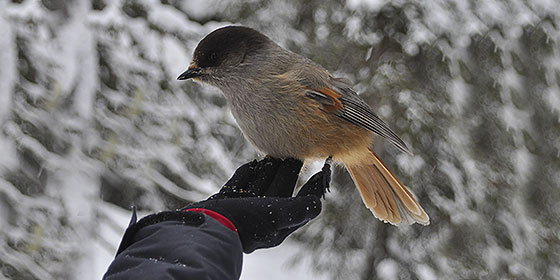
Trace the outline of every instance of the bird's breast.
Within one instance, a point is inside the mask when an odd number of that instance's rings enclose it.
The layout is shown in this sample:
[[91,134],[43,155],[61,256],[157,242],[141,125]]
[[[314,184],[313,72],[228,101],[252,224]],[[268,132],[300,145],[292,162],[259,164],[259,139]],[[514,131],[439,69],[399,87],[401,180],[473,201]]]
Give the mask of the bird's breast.
[[355,126],[325,111],[311,99],[305,97],[305,93],[285,94],[258,92],[248,96],[226,96],[233,115],[248,141],[260,151],[266,154],[277,157],[292,157],[302,159],[323,159],[331,155],[347,161],[354,158],[357,150],[367,150],[371,143],[371,133]]
[[273,156],[284,157],[297,157],[302,148],[301,137],[294,137],[294,133],[301,130],[304,126],[302,122],[297,120],[296,116],[298,113],[295,108],[291,108],[290,102],[271,95],[265,96],[259,93],[247,98],[240,97],[227,99],[232,113],[245,136],[256,148],[262,152]]

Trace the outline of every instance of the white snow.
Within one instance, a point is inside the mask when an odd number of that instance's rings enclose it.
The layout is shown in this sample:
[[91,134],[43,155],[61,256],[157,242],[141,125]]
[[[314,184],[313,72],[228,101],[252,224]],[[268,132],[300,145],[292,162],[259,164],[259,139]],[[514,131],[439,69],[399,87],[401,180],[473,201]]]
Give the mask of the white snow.
[[[0,15],[0,176],[16,171],[38,182],[41,174],[48,174],[46,193],[28,195],[8,178],[0,178],[0,245],[1,259],[18,269],[28,269],[37,279],[52,279],[60,264],[53,261],[39,264],[33,255],[4,244],[31,240],[32,244],[73,259],[68,266],[77,267],[75,275],[89,279],[100,279],[111,261],[130,217],[130,212],[103,201],[99,193],[101,172],[114,172],[147,193],[142,202],[158,210],[166,209],[167,204],[155,194],[165,192],[182,199],[201,200],[217,190],[239,163],[255,156],[250,147],[231,151],[211,134],[242,138],[228,110],[214,103],[221,96],[217,90],[204,87],[191,87],[174,80],[186,68],[198,40],[211,30],[229,23],[210,21],[202,25],[188,18],[209,19],[233,2],[198,0],[180,2],[183,12],[158,0],[143,0],[149,19],[131,18],[122,12],[123,1],[103,1],[107,6],[101,11],[92,11],[88,1],[73,1],[68,18],[63,18],[45,8],[44,1],[27,0],[19,4],[3,1]],[[509,271],[519,278],[536,274],[523,264],[526,259],[534,259],[541,249],[544,237],[555,236],[553,224],[544,225],[527,206],[526,193],[539,186],[525,186],[540,164],[538,156],[526,142],[525,135],[535,136],[534,115],[542,110],[560,123],[559,59],[557,17],[544,20],[541,16],[557,9],[558,0],[521,1],[418,1],[402,8],[408,20],[408,33],[395,37],[404,48],[405,56],[422,55],[425,46],[435,46],[443,52],[442,60],[448,64],[451,77],[443,85],[450,104],[437,104],[445,99],[411,88],[399,88],[393,99],[407,109],[397,122],[397,127],[406,129],[408,138],[413,137],[433,154],[395,155],[400,171],[411,177],[414,183],[433,173],[445,177],[455,197],[447,197],[430,185],[425,186],[431,203],[441,211],[450,213],[451,224],[504,224],[504,234],[514,243],[511,250],[502,248],[488,226],[482,226],[480,233],[487,246],[480,249],[480,260],[495,270],[504,262]],[[477,96],[477,85],[463,79],[458,61],[469,63],[468,47],[475,43],[474,33],[493,42],[503,67],[490,73],[500,91],[496,108],[497,123],[514,143],[500,150],[508,168],[499,171],[472,153],[476,149],[470,132],[484,121],[468,110]],[[330,20],[342,25],[347,39],[362,43],[366,50],[364,58],[370,64],[377,43],[383,38],[375,31],[365,34],[364,15],[375,15],[389,0],[346,0],[340,10],[319,9],[314,15],[317,44],[335,35],[327,27]],[[419,263],[411,269],[423,280],[452,274],[457,267],[456,261],[441,254],[440,245],[456,235],[444,225],[433,235],[427,235],[416,244],[399,241],[410,233],[406,229],[395,231],[388,245],[389,252]],[[510,53],[516,50],[526,27],[543,29],[552,48],[540,69],[545,72],[542,94],[527,98],[543,98],[544,107],[536,109],[518,103],[515,94],[525,94],[525,76],[514,68]],[[295,241],[289,240],[275,249],[261,250],[246,256],[242,279],[327,279],[310,271],[311,261],[305,257],[294,268],[288,265],[302,248]],[[272,1],[269,9],[260,9],[242,24],[258,26],[278,42],[307,46],[307,35],[286,22],[296,20],[297,10],[284,2]],[[16,35],[30,42],[26,51],[43,80],[35,83],[18,77]],[[97,43],[108,45],[110,63],[119,81],[118,90],[106,89],[99,79]],[[397,61],[395,66],[385,63],[374,71],[367,64],[353,70],[352,77],[367,81],[374,74],[386,79],[406,77],[406,70]],[[21,122],[30,122],[56,140],[62,140],[70,146],[65,152],[52,151],[49,142],[31,133]],[[381,279],[398,279],[400,263],[388,257],[375,268]],[[342,237],[334,229],[311,223],[308,228],[310,234],[321,235],[328,245]],[[184,189],[153,167],[155,161],[163,164],[193,189]],[[553,145],[560,156],[560,141],[552,128],[542,133],[549,142],[534,145]],[[488,199],[508,200],[502,209],[492,209],[489,218],[483,215]],[[354,249],[348,258],[356,268],[363,267],[364,250]],[[192,157],[214,170],[202,174],[187,167]],[[37,170],[21,159],[21,150],[29,150],[41,165]],[[399,110],[381,103],[379,114],[388,119]],[[302,181],[322,167],[319,161],[306,166]],[[327,197],[331,202],[348,194],[333,188]],[[418,261],[426,254],[432,254],[436,269]],[[357,87],[374,86],[385,94],[383,83],[376,80]],[[443,135],[434,135],[421,129],[432,128],[437,131],[449,121]],[[548,171],[552,181],[560,177],[556,170]],[[168,82],[166,93],[160,91],[159,82]],[[557,267],[549,268],[552,278],[560,273]],[[434,111],[448,119],[432,119]],[[15,212],[17,224],[8,223]],[[490,28],[504,25],[500,33]],[[66,229],[60,223],[60,219],[71,225]],[[26,94],[13,94],[16,87]],[[62,102],[71,94],[70,105]],[[376,238],[367,235],[365,244]],[[441,227],[435,219],[432,226]]]
[[520,184],[525,184],[531,175],[533,170],[534,161],[535,159],[533,154],[528,151],[526,147],[521,147],[515,151],[513,156],[516,174],[520,180]]
[[0,68],[0,123],[3,123],[11,108],[12,96],[12,92],[16,75],[16,53],[15,55],[16,48],[12,33],[11,26],[6,22],[4,13],[5,13],[4,9],[0,9],[0,35],[6,39],[0,40],[0,60],[3,64]]
[[450,97],[452,101],[453,109],[459,113],[463,113],[463,109],[469,96],[468,91],[469,93],[469,87],[464,80],[460,79],[453,79],[451,83],[448,86],[448,90]]
[[162,41],[161,54],[163,56],[162,60],[164,63],[167,72],[171,77],[169,78],[175,78],[181,73],[186,70],[190,62],[190,56],[185,51],[185,49],[177,39],[172,37],[164,37]]
[[182,1],[181,3],[186,13],[192,17],[197,18],[203,18],[212,15],[215,9],[219,8],[222,1],[218,0],[191,0],[187,1]]
[[389,1],[386,0],[347,0],[346,3],[346,7],[352,10],[359,10],[364,8],[370,12],[378,11],[384,5]]
[[[560,115],[560,89],[557,87],[550,87],[545,93],[547,98],[548,104],[549,107],[555,111],[556,111],[556,113]],[[559,123],[560,121],[560,116],[559,118]]]
[[396,156],[397,158],[398,165],[402,168],[403,168],[407,175],[408,174],[414,174],[424,168],[426,168],[424,159],[419,155],[414,155],[412,156],[407,154],[401,153]]
[[501,115],[503,120],[508,128],[515,129],[528,129],[531,125],[530,119],[531,115],[529,112],[517,108],[512,104],[502,106]]
[[438,279],[436,276],[434,269],[430,267],[427,265],[418,265],[418,266],[416,269],[420,277],[420,279],[425,280],[434,280]]
[[297,243],[292,242],[288,239],[281,245],[272,249],[266,249],[258,250],[250,254],[244,254],[243,268],[240,280],[265,279],[269,280],[302,279],[331,279],[326,275],[318,275],[311,270],[311,264],[309,259],[305,258],[301,259],[294,267],[288,264],[293,256],[300,250]]
[[200,24],[194,22],[189,20],[184,14],[172,7],[167,5],[162,5],[158,4],[156,5],[150,5],[149,14],[149,20],[164,30],[171,33],[175,32],[182,33],[186,30],[194,33],[198,33],[202,31]]
[[394,260],[390,259],[384,259],[379,262],[379,263],[376,268],[379,278],[383,280],[389,280],[398,279],[398,266],[396,262]]

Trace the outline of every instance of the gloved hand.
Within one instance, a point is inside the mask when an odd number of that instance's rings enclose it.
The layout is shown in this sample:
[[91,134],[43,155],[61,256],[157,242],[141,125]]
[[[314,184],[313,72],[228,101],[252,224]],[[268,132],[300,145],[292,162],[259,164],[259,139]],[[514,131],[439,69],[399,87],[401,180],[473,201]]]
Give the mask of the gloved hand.
[[321,171],[312,176],[301,189],[295,197],[292,196],[303,163],[298,160],[289,158],[284,160],[268,157],[262,160],[250,162],[240,167],[219,192],[206,200],[189,205],[182,210],[187,211],[203,211],[202,209],[210,210],[220,214],[233,223],[238,233],[245,253],[250,253],[259,248],[267,248],[276,246],[283,242],[287,236],[317,216],[321,210],[321,198],[329,186],[331,172],[329,163],[325,163]]

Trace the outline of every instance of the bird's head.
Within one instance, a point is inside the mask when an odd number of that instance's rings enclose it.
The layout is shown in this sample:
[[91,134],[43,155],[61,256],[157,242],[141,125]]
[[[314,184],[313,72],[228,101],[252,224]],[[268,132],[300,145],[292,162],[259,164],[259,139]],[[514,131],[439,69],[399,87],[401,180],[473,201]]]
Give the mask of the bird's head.
[[179,75],[178,80],[183,80],[192,79],[212,84],[216,84],[221,80],[227,79],[231,73],[240,73],[242,67],[253,63],[266,47],[274,44],[268,37],[257,31],[251,28],[242,26],[227,26],[213,31],[200,41],[194,52],[192,61],[186,71]]

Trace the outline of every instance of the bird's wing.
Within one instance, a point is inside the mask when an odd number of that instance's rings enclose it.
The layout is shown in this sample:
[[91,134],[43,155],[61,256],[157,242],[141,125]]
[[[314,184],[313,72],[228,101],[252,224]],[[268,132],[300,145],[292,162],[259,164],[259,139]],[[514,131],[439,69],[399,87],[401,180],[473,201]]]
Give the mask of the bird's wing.
[[351,88],[349,80],[338,78],[332,78],[333,88],[325,87],[319,89],[313,88],[307,88],[306,96],[315,100],[324,106],[325,110],[355,125],[369,130],[383,137],[388,140],[403,152],[410,153],[409,149],[396,133],[391,130],[386,123],[375,114],[366,102],[361,99]]

